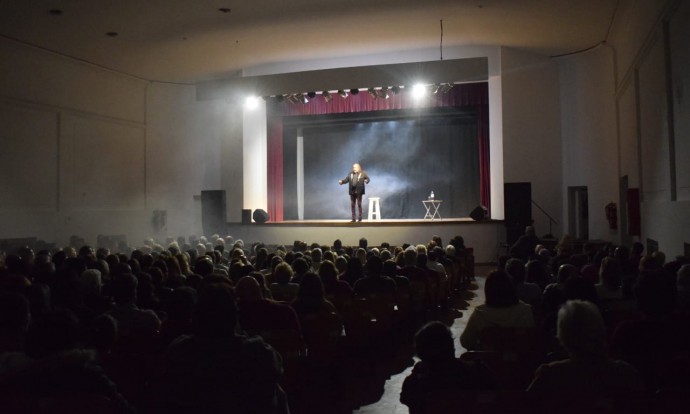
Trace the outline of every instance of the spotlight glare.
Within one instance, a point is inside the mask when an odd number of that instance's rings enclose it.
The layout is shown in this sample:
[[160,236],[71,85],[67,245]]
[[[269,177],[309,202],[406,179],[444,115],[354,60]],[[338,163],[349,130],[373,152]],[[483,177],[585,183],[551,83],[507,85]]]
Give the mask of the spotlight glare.
[[425,96],[427,92],[426,86],[422,84],[415,84],[412,89],[412,96],[417,99],[421,98]]
[[255,96],[247,96],[245,100],[245,108],[252,110],[257,108],[259,104],[259,98]]

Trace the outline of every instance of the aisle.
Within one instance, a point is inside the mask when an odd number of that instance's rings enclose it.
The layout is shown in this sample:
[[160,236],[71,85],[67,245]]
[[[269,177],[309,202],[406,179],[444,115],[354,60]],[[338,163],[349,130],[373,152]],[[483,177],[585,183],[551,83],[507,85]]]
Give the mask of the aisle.
[[[463,314],[452,321],[451,330],[456,341],[456,355],[458,356],[466,350],[459,345],[459,337],[466,325],[468,319],[474,308],[484,302],[484,286],[485,276],[492,267],[486,266],[476,266],[476,273],[478,275],[467,291],[463,292],[459,298],[456,298],[454,306]],[[409,366],[403,371],[392,376],[385,382],[383,394],[379,401],[369,405],[364,406],[357,410],[353,410],[353,414],[408,414],[408,410],[406,406],[400,403],[399,399],[400,393],[404,379],[409,375],[412,370],[412,366]]]

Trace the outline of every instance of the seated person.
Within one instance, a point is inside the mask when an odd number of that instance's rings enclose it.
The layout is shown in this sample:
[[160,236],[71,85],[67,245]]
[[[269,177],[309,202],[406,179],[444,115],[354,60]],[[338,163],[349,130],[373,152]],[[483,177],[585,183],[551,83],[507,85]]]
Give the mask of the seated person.
[[504,272],[496,270],[490,273],[485,282],[485,303],[476,307],[469,319],[460,339],[461,345],[468,350],[479,350],[481,333],[484,328],[493,326],[504,327],[534,327],[535,323],[531,307],[518,299],[517,293],[509,276]]
[[289,412],[284,393],[278,383],[283,373],[282,360],[279,354],[259,337],[248,338],[235,333],[238,318],[236,301],[230,287],[221,283],[206,285],[200,293],[193,317],[193,335],[180,336],[166,351],[160,378],[154,380],[153,399],[158,412],[182,412],[283,413]]
[[270,284],[270,291],[274,300],[284,302],[291,302],[296,297],[299,287],[299,283],[291,283],[291,279],[293,276],[293,271],[290,265],[284,262],[277,265],[274,270],[274,277],[277,282]]
[[606,328],[602,317],[597,307],[590,302],[579,300],[571,300],[562,306],[558,314],[558,339],[569,355],[568,359],[541,365],[537,370],[528,391],[548,392],[567,391],[606,392],[620,392],[643,391],[643,384],[639,374],[632,366],[625,362],[612,360],[606,354]]
[[427,324],[418,331],[415,337],[415,347],[417,356],[422,360],[415,364],[411,374],[404,379],[400,398],[401,402],[409,407],[410,414],[422,412],[424,400],[429,393],[440,390],[485,389],[496,389],[496,381],[492,373],[486,366],[479,362],[465,362],[455,357],[454,342],[450,329],[438,320]]
[[383,268],[383,264],[380,258],[376,256],[372,256],[366,263],[366,276],[356,281],[354,288],[355,295],[362,296],[373,294],[394,294],[397,286],[394,280],[387,276],[382,275]]
[[293,330],[300,331],[300,325],[296,312],[288,305],[279,303],[264,298],[263,293],[259,284],[255,278],[251,276],[244,276],[238,282],[236,289],[239,311],[238,319],[240,327],[248,332],[256,334],[262,331],[287,330]]

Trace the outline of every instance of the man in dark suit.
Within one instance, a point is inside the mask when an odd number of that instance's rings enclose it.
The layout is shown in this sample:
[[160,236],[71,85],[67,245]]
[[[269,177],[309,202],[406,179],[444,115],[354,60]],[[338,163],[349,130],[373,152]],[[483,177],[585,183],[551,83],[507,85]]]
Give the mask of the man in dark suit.
[[355,203],[357,203],[359,214],[358,221],[362,222],[362,195],[365,194],[365,184],[368,184],[370,180],[366,172],[362,170],[359,163],[354,163],[351,172],[343,179],[339,180],[340,185],[347,183],[349,183],[349,193],[351,201],[351,208],[352,218],[351,222],[355,222]]

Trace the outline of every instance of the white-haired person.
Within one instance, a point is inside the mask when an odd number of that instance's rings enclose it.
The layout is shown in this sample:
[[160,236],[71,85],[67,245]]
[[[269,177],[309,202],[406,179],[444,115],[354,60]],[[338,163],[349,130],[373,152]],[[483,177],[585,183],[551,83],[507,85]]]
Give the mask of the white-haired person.
[[567,359],[541,365],[536,371],[535,376],[527,391],[536,392],[567,392],[600,393],[613,392],[617,393],[640,392],[644,390],[643,382],[637,370],[631,364],[609,358],[607,351],[605,323],[596,305],[590,302],[579,300],[569,300],[558,311],[557,336],[568,355]]

